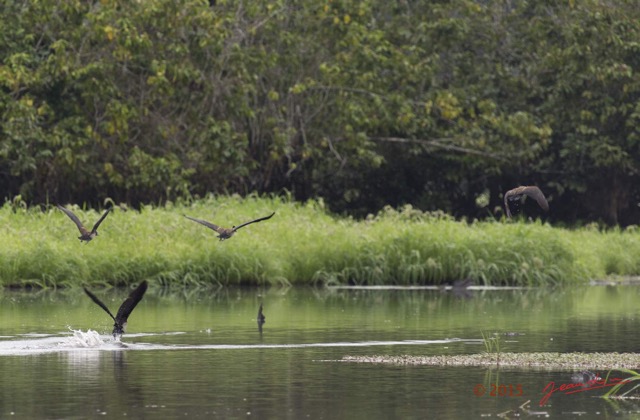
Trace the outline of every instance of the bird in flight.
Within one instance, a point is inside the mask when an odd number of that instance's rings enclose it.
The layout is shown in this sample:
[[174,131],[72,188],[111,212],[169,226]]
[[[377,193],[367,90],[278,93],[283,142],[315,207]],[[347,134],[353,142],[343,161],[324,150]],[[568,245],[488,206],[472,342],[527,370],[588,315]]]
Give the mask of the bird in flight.
[[125,331],[128,318],[131,313],[143,297],[147,289],[148,285],[147,281],[143,281],[136,289],[132,291],[120,307],[115,317],[113,315],[106,305],[96,296],[86,288],[84,288],[85,293],[98,305],[108,313],[114,321],[114,325],[112,333],[117,340]]
[[218,237],[220,241],[230,238],[236,231],[245,226],[254,223],[266,220],[271,218],[275,213],[274,211],[271,215],[253,220],[242,224],[238,226],[234,226],[231,228],[224,228],[204,220],[199,219],[184,215],[184,217],[201,224],[213,230],[219,234]]
[[550,209],[547,201],[544,195],[540,189],[536,186],[520,186],[506,192],[504,196],[504,200],[505,210],[508,217],[511,218],[512,215],[510,209],[509,202],[515,202],[521,199],[521,197],[525,195],[535,199],[539,206],[546,212]]
[[90,242],[94,237],[98,235],[97,230],[99,226],[109,213],[112,208],[108,208],[101,217],[94,225],[90,232],[74,213],[66,208],[58,204],[57,207],[62,211],[75,223],[81,234],[78,238],[81,242],[83,241]]

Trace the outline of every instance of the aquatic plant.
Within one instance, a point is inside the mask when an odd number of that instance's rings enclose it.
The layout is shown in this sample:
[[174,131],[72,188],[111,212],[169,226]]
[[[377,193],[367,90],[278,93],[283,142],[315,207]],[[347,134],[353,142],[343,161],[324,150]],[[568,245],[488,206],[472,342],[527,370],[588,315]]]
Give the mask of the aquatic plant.
[[501,337],[496,334],[491,335],[487,333],[481,331],[482,338],[486,353],[492,355],[496,355],[496,363],[499,367],[500,363],[500,357],[501,351],[500,347],[501,341]]
[[[640,389],[640,374],[636,371],[629,369],[619,368],[615,370],[631,375],[629,377],[625,378],[610,389],[604,396],[606,398],[623,398],[628,397],[630,393],[636,390]],[[613,371],[609,371],[605,379],[607,383],[612,372]],[[627,388],[625,392],[621,392],[623,388]]]

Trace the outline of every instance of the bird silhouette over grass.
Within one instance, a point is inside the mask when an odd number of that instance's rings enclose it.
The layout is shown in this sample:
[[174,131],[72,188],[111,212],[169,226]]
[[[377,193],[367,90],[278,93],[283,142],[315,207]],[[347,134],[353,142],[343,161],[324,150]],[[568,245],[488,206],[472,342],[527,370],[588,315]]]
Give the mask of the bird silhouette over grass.
[[185,215],[183,216],[193,221],[201,224],[213,230],[219,234],[218,237],[220,241],[227,239],[233,236],[235,232],[241,228],[250,224],[270,219],[275,213],[274,211],[271,215],[253,220],[231,228],[224,228],[204,220],[198,219]]
[[58,204],[57,208],[64,212],[76,225],[79,230],[81,235],[78,238],[81,242],[84,241],[87,243],[91,241],[94,237],[98,236],[97,230],[100,225],[109,213],[111,210],[111,208],[107,209],[90,231],[86,228],[75,214],[70,210]]
[[84,288],[85,293],[98,305],[109,314],[114,321],[113,335],[116,339],[122,336],[126,328],[128,318],[133,310],[143,297],[147,289],[148,285],[147,281],[143,281],[137,288],[133,290],[119,308],[115,318],[106,305],[96,296],[86,288]]
[[546,212],[549,210],[549,206],[547,200],[541,190],[536,186],[520,186],[506,192],[504,196],[504,204],[507,217],[510,218],[512,217],[510,206],[511,203],[519,202],[523,196],[527,196],[535,199],[539,206]]

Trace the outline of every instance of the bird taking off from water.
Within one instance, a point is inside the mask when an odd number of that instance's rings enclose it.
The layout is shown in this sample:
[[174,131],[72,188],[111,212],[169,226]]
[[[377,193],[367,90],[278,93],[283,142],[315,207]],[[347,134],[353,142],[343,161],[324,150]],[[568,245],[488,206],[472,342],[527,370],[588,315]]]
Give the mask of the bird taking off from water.
[[512,215],[510,209],[509,203],[518,201],[525,195],[535,199],[539,206],[546,212],[550,209],[547,201],[544,195],[540,189],[536,186],[520,186],[506,192],[504,196],[504,200],[505,210],[508,217],[511,218]]
[[81,242],[86,241],[87,243],[93,239],[98,234],[97,230],[99,226],[109,213],[111,210],[111,208],[107,209],[98,221],[94,225],[91,231],[88,231],[79,219],[73,212],[62,206],[58,204],[57,207],[62,211],[75,223],[81,234],[78,238]]
[[84,288],[85,293],[98,305],[108,313],[114,321],[113,335],[116,339],[125,332],[128,318],[131,313],[143,297],[147,289],[148,285],[147,281],[143,281],[136,289],[132,291],[120,307],[115,317],[113,315],[105,304],[96,296],[86,288]]
[[193,218],[189,216],[184,215],[184,217],[201,224],[213,230],[219,234],[218,237],[220,241],[230,238],[236,231],[245,226],[254,223],[266,220],[271,218],[275,213],[274,211],[271,215],[253,220],[242,224],[238,226],[234,226],[231,228],[224,228],[204,220]]

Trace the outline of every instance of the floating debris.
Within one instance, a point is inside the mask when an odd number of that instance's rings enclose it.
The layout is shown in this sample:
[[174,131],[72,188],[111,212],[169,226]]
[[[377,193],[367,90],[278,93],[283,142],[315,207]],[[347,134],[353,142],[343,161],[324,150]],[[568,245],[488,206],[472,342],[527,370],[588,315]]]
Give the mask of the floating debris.
[[640,354],[636,353],[499,353],[499,363],[496,359],[497,353],[481,353],[468,355],[413,356],[388,356],[384,355],[364,356],[346,356],[337,361],[360,363],[379,363],[405,365],[463,366],[493,366],[527,368],[572,369],[603,369],[636,368],[640,365]]

